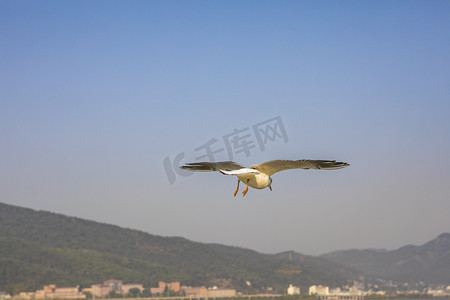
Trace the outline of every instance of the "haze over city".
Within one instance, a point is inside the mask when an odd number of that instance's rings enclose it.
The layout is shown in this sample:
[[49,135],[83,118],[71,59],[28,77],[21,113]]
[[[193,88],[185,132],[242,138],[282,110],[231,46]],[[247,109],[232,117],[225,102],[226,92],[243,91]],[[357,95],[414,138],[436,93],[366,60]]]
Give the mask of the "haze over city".
[[[239,246],[269,254],[289,250],[315,255],[341,249],[360,248],[396,249],[407,244],[421,245],[450,229],[450,185],[449,55],[450,1],[387,1],[367,2],[345,1],[214,1],[63,1],[2,1],[0,7],[0,200],[5,203],[108,223],[164,236],[181,236],[194,241]],[[322,159],[349,162],[350,167],[333,171],[299,170],[284,171],[273,176],[272,191],[251,189],[245,197],[233,195],[237,181],[234,177],[213,173],[186,174],[176,168],[177,157],[181,163],[209,160],[211,155],[217,161],[230,159],[247,166],[275,159]]]

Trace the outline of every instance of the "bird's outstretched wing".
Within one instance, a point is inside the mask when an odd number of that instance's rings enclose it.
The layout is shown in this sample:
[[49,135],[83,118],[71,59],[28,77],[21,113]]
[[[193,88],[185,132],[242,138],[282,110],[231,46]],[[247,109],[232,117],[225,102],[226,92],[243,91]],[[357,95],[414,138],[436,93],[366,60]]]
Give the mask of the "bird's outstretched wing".
[[238,170],[244,168],[243,166],[237,163],[231,161],[227,161],[223,162],[203,162],[191,163],[187,163],[179,168],[192,171],[202,171],[204,172],[215,171],[226,170],[224,171]]
[[275,173],[285,170],[292,169],[318,169],[329,170],[340,169],[349,166],[349,164],[344,162],[340,162],[325,160],[273,160],[258,165],[254,165],[251,167],[257,170],[270,176]]

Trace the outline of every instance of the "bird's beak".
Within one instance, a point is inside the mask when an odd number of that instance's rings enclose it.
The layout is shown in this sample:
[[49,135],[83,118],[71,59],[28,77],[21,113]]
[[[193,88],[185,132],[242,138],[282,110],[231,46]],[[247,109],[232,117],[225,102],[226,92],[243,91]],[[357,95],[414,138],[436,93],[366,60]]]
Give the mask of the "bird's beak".
[[272,192],[272,188],[271,185],[269,185],[269,188]]

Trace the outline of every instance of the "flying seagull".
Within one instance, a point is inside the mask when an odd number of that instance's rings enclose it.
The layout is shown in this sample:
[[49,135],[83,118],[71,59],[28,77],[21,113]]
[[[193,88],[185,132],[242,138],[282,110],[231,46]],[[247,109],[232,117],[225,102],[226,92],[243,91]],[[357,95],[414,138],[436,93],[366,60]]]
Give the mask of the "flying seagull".
[[340,169],[349,166],[349,164],[344,162],[339,162],[327,160],[273,160],[247,168],[237,163],[231,161],[219,162],[207,162],[187,163],[179,168],[192,171],[201,171],[205,172],[214,171],[218,171],[225,175],[234,175],[238,177],[238,183],[236,191],[234,193],[235,197],[239,189],[239,184],[241,181],[246,184],[246,189],[241,193],[245,196],[250,186],[257,189],[263,189],[267,187],[272,190],[271,184],[272,180],[271,175],[284,170],[293,169],[314,169],[331,170]]

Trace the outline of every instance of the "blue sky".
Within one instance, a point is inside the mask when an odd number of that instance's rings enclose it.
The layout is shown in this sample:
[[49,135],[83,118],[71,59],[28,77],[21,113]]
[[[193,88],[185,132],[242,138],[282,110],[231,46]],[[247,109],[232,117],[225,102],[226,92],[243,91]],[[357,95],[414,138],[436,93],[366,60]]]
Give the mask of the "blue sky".
[[[421,244],[449,230],[450,158],[449,84],[450,74],[450,3],[446,1],[141,1],[2,1],[0,6],[0,197],[2,202],[114,224],[165,236],[182,236],[199,242],[212,242],[245,247],[268,253],[291,250],[307,254],[318,254],[338,249],[375,247],[392,249],[408,244]],[[196,174],[188,177],[178,176],[171,185],[162,162],[184,152],[183,162],[195,161],[200,154],[194,150],[214,138],[220,148],[224,136],[278,116],[284,125],[289,141],[278,139],[268,143],[264,151],[255,146],[249,155],[235,153],[233,159],[246,165],[277,159],[333,159],[350,162],[351,167],[337,171],[287,171],[273,176],[273,190],[250,190],[246,197],[232,197],[237,180],[217,174]],[[216,159],[228,159],[225,150]]]

